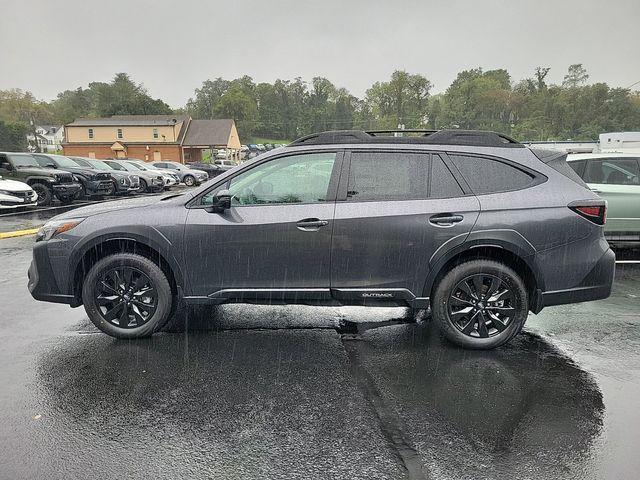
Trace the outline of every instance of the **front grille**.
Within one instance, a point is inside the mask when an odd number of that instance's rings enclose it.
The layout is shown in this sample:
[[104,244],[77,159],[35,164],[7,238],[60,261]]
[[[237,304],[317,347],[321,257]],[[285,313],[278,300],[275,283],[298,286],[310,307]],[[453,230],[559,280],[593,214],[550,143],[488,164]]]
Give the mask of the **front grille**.
[[73,183],[73,178],[72,174],[68,173],[56,173],[57,176],[59,180],[59,183]]
[[99,180],[108,180],[111,178],[109,174],[107,173],[97,173],[96,175],[96,179]]
[[31,195],[31,192],[27,191],[23,192],[8,192],[7,191],[8,195],[19,198],[24,200],[29,199],[30,199]]

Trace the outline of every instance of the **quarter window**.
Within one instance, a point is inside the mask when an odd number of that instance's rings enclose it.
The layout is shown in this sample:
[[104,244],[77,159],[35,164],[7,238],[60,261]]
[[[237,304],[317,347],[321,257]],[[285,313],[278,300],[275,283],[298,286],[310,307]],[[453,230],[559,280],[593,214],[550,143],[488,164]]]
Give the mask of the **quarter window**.
[[429,155],[412,153],[394,152],[352,152],[351,157],[347,193],[347,201],[382,201],[424,199],[428,197],[428,177]]
[[435,198],[449,198],[462,196],[464,193],[462,189],[455,179],[439,155],[432,155],[431,185],[430,197]]
[[[232,205],[237,206],[276,204],[318,203],[327,201],[328,190],[335,161],[336,153],[312,153],[283,157],[266,162],[238,175],[231,180],[228,188],[232,196]],[[211,204],[214,195],[221,189],[227,188],[227,184],[209,193],[202,198],[202,204]]]
[[608,159],[589,160],[585,171],[584,178],[585,182],[596,184],[629,185],[640,185],[640,175],[638,163],[638,159],[632,158],[606,158]]
[[523,189],[532,184],[534,177],[530,174],[506,163],[493,159],[481,157],[458,155],[450,155],[450,157],[458,168],[472,189],[474,193],[479,195]]

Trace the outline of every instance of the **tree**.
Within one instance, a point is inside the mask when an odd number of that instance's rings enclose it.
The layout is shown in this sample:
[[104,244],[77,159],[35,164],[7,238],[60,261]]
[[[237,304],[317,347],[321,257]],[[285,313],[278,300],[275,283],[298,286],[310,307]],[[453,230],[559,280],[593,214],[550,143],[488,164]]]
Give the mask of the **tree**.
[[28,129],[26,125],[15,123],[6,123],[0,119],[0,151],[25,151],[27,148],[27,137]]
[[567,75],[565,75],[562,85],[564,87],[570,88],[574,88],[584,84],[589,77],[586,70],[582,64],[574,64],[569,66]]

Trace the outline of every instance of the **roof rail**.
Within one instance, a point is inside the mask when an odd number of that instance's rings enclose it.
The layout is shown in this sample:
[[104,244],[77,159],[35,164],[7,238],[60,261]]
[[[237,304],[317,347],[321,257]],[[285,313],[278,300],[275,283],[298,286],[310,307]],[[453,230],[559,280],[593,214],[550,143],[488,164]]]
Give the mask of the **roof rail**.
[[[288,146],[343,144],[390,143],[413,144],[429,144],[452,145],[481,146],[502,147],[520,147],[524,149],[524,145],[503,134],[489,131],[451,129],[453,130],[381,130],[371,131],[349,130],[328,131],[316,133],[302,137],[292,142]],[[418,133],[422,135],[394,136],[387,135],[397,133]]]

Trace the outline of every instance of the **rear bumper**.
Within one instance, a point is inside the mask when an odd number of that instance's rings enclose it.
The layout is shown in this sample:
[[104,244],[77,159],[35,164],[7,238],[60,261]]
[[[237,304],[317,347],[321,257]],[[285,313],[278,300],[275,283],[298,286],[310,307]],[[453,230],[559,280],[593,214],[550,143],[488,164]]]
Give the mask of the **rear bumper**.
[[545,307],[566,304],[577,303],[602,299],[609,297],[611,293],[615,271],[615,253],[609,248],[603,255],[590,272],[586,276],[578,286],[568,289],[543,292],[539,290],[536,293],[532,303],[532,312],[537,313]]

